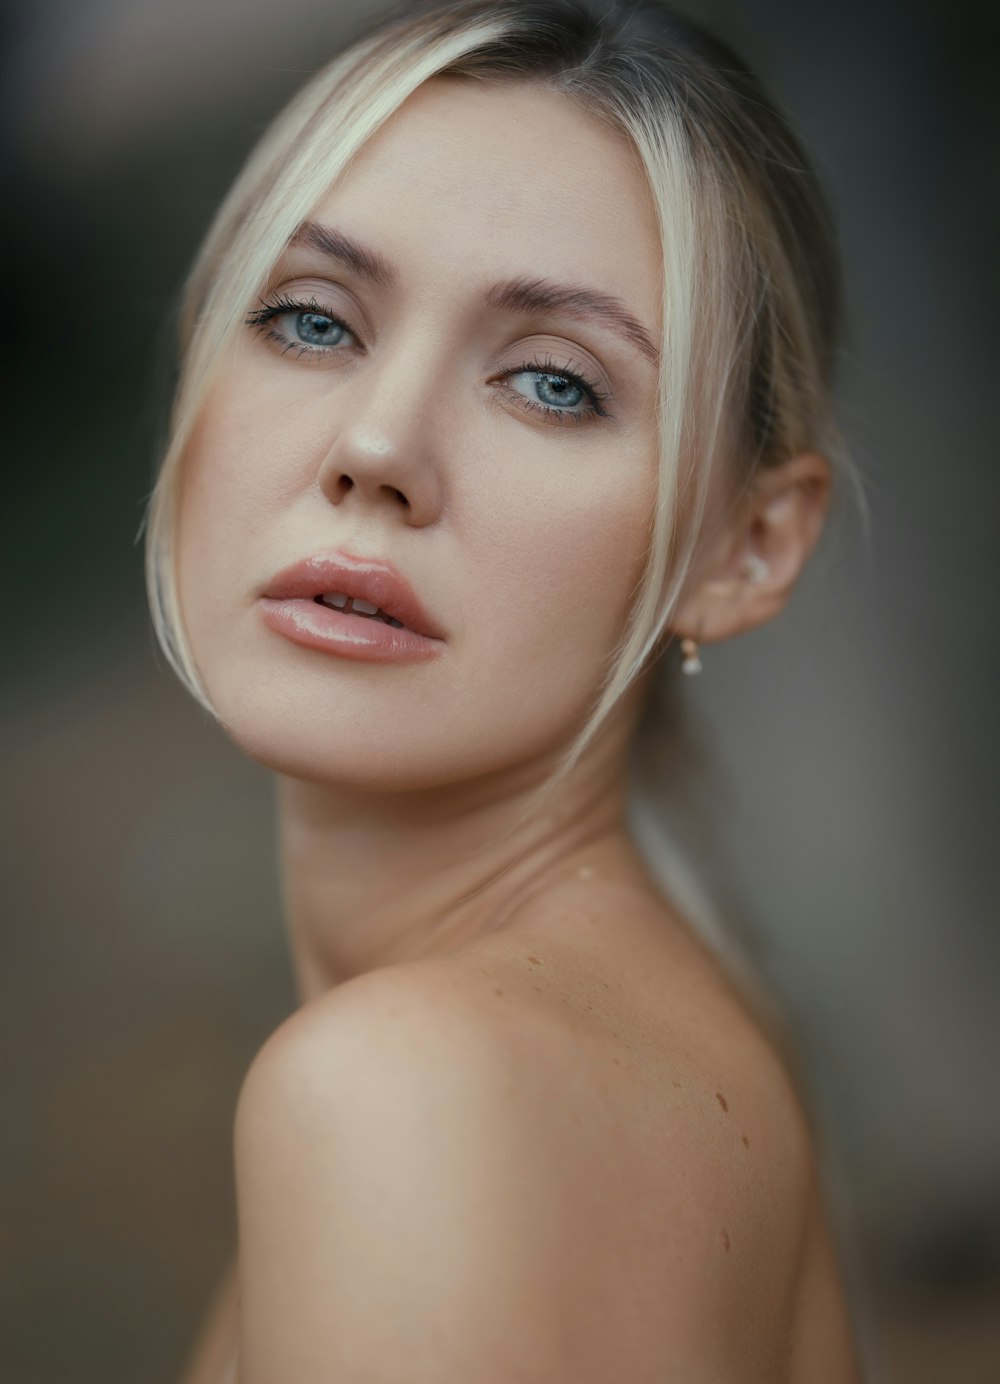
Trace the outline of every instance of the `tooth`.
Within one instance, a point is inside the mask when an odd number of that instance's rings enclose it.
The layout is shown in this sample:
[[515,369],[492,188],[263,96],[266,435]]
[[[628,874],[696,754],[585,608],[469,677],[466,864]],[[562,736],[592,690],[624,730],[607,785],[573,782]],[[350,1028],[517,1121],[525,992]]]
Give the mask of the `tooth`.
[[353,598],[353,609],[367,615],[374,615],[380,608],[376,605],[358,598]]
[[323,599],[325,603],[341,608],[345,607],[347,603],[348,597],[342,593],[332,592],[323,594]]

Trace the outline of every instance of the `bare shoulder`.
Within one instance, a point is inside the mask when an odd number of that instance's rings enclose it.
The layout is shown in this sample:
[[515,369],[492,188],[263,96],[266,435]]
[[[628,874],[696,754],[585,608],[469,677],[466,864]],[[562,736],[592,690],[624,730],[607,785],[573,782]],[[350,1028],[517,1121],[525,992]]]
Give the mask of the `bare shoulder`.
[[[674,1322],[662,1303],[675,1300],[704,1324],[726,1340],[730,1351],[718,1377],[786,1384],[860,1384],[860,1364],[824,1198],[820,1151],[803,1100],[804,1080],[793,1038],[763,992],[750,998],[734,985],[712,952],[675,916],[656,892],[618,881],[596,891],[590,878],[582,888],[572,883],[546,904],[520,936],[515,928],[502,944],[514,973],[530,966],[534,993],[553,998],[565,1016],[565,1062],[595,1075],[590,1097],[605,1113],[604,1168],[613,1158],[622,1176],[622,1194],[604,1206],[616,1229],[644,1224],[631,1238],[622,1236],[621,1282],[638,1271],[634,1300],[644,1303],[650,1351],[669,1361]],[[690,1275],[691,1295],[677,1281],[678,1266]]]
[[621,1353],[621,1335],[603,1319],[609,1269],[600,1252],[601,1227],[586,1223],[598,1204],[587,1105],[563,1086],[572,1075],[545,1038],[542,1009],[514,993],[506,1015],[485,1008],[482,994],[447,968],[386,968],[338,991],[294,1017],[260,1051],[243,1084],[236,1119],[236,1173],[241,1265],[241,1380],[336,1378],[338,1367],[371,1379],[451,1382],[571,1379],[598,1384]]
[[[426,1360],[426,1378],[483,1377],[484,1346],[503,1342],[495,1378],[657,1379],[668,1361],[686,1377],[783,1380],[795,1330],[796,1284],[815,1187],[809,1130],[779,1056],[694,953],[649,950],[641,927],[603,948],[583,926],[569,937],[537,919],[443,961],[381,970],[354,980],[293,1016],[263,1047],[246,1077],[237,1112],[236,1151],[244,1323],[240,1354],[284,1367],[311,1340],[318,1351],[364,1352],[393,1320],[409,1378],[422,1379],[413,1343],[447,1339],[455,1358]],[[371,1378],[394,1377],[392,1359],[373,1360]]]

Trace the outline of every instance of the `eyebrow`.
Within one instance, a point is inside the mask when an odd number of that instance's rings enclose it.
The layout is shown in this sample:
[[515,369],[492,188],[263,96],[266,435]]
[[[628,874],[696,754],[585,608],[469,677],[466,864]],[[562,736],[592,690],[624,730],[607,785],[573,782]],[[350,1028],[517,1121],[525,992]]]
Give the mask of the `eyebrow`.
[[[647,329],[628,309],[620,299],[587,287],[556,283],[548,279],[522,277],[497,282],[486,289],[484,300],[488,307],[512,312],[564,314],[580,320],[596,320],[635,347],[652,363],[658,363],[660,354]],[[307,220],[297,226],[287,245],[308,247],[346,266],[362,278],[380,288],[388,288],[394,285],[398,277],[394,268],[382,255],[334,228]]]

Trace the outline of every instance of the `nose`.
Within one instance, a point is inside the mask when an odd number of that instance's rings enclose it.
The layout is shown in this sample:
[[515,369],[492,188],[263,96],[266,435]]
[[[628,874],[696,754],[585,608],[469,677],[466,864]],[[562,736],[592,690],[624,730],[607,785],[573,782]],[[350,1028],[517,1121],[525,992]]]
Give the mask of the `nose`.
[[[354,505],[396,517],[409,526],[421,527],[432,523],[440,514],[444,499],[444,480],[425,410],[414,397],[416,381],[412,367],[402,383],[396,370],[389,369],[380,375],[373,364],[352,381],[353,388],[338,395],[336,432],[320,467],[319,486],[332,505]],[[353,408],[348,393],[352,393],[357,406]]]

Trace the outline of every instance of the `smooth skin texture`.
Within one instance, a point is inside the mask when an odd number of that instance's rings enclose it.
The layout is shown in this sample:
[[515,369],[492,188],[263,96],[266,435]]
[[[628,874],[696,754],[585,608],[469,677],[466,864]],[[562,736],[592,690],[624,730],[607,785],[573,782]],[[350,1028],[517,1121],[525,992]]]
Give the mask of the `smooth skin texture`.
[[[655,340],[661,269],[657,230],[641,170],[622,140],[563,96],[533,85],[474,85],[440,77],[424,85],[372,139],[312,217],[375,251],[395,272],[382,286],[307,246],[290,249],[274,271],[263,302],[311,300],[346,324],[316,342],[294,311],[247,333],[215,385],[185,464],[178,573],[185,622],[203,681],[235,742],[277,773],[286,916],[302,1006],[266,1043],[248,1071],[236,1117],[240,1384],[465,1381],[697,1380],[852,1384],[857,1378],[805,1120],[782,1058],[698,941],[649,880],[624,826],[624,755],[645,688],[640,682],[542,818],[514,828],[518,812],[568,743],[596,688],[637,580],[654,477],[654,363],[600,323],[488,308],[483,293],[499,280],[549,278],[617,296]],[[829,485],[827,462],[809,452],[766,474],[737,505],[721,492],[675,629],[711,642],[761,623],[780,611],[821,530]],[[390,559],[407,577],[445,632],[439,659],[395,666],[349,662],[288,643],[262,625],[254,601],[271,575],[291,561],[331,547]],[[589,399],[560,370],[595,384],[608,416],[586,414]],[[770,562],[772,577],[748,584],[742,566],[751,551]],[[232,1298],[213,1327],[217,1338],[237,1328]],[[207,1353],[187,1378],[207,1381]]]

